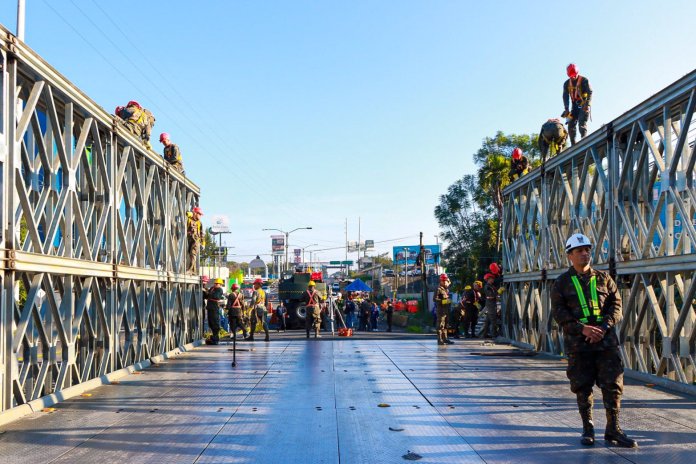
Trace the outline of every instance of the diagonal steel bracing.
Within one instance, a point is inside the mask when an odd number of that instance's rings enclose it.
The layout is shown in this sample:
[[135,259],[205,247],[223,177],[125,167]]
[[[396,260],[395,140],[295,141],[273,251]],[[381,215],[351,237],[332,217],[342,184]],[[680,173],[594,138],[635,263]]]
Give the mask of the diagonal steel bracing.
[[194,183],[168,168],[162,157],[148,150],[118,122],[5,29],[0,26],[0,77],[2,88],[0,103],[0,153],[2,193],[0,251],[0,289],[0,412],[9,409],[155,356],[202,337],[202,309],[199,278],[185,275],[185,213],[198,203],[200,191]]

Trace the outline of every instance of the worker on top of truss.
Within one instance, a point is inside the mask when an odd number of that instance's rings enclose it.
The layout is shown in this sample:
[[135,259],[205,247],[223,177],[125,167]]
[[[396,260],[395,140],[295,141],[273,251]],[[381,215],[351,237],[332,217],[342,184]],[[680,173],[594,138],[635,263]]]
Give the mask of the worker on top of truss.
[[580,75],[576,65],[572,63],[567,66],[568,80],[565,81],[563,88],[563,101],[565,110],[560,117],[568,118],[568,129],[572,146],[576,143],[576,131],[579,123],[580,138],[585,136],[587,132],[587,124],[591,114],[591,108],[592,90],[589,81],[586,77]]
[[547,157],[551,157],[561,152],[566,146],[567,138],[568,134],[561,120],[556,118],[557,119],[549,119],[542,125],[538,140],[538,144],[541,152],[542,162],[546,161]]
[[523,155],[522,151],[518,146],[512,151],[511,161],[511,165],[510,170],[508,175],[511,182],[519,178],[523,175],[528,173],[529,167],[529,162],[527,157]]
[[143,107],[136,101],[128,101],[127,106],[118,106],[115,110],[115,114],[124,121],[125,127],[134,135],[140,138],[148,149],[151,149],[150,139],[151,131],[155,124],[155,117],[151,111]]
[[575,393],[583,427],[581,443],[589,446],[595,443],[594,426],[592,419],[593,405],[593,388],[595,384],[601,388],[607,420],[604,438],[607,442],[629,448],[637,447],[637,443],[623,432],[619,424],[619,415],[623,386],[623,365],[619,350],[619,341],[614,327],[622,319],[622,301],[616,284],[607,272],[594,269],[590,266],[592,245],[588,237],[577,232],[566,241],[566,254],[572,265],[569,270],[557,278],[551,291],[552,315],[562,329],[564,337],[564,349],[568,357],[567,377],[570,381],[571,392]]
[[171,142],[169,133],[160,133],[159,141],[164,145],[163,155],[165,160],[176,170],[182,174],[184,174],[184,170],[182,158],[179,146]]

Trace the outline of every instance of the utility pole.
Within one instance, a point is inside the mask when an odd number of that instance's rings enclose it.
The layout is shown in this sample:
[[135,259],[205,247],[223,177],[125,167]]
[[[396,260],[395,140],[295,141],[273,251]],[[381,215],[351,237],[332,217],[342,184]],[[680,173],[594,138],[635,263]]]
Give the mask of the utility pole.
[[427,284],[426,267],[426,263],[425,248],[423,242],[423,232],[420,232],[420,251],[419,249],[420,259],[421,278],[422,286],[422,295],[423,307],[426,314],[428,313],[428,295]]
[[17,13],[17,38],[24,42],[25,38],[25,0],[18,0]]

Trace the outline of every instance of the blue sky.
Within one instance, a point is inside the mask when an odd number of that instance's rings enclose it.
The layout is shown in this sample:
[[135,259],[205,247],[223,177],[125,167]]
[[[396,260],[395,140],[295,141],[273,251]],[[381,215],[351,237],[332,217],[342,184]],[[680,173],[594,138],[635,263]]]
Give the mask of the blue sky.
[[[165,130],[182,149],[187,174],[201,186],[205,220],[218,213],[230,216],[233,234],[225,239],[241,262],[256,254],[270,253],[270,237],[262,228],[292,229],[311,225],[314,230],[292,233],[289,244],[299,246],[319,243],[314,249],[344,246],[344,220],[348,218],[349,240],[357,240],[357,221],[361,216],[362,238],[378,241],[375,252],[391,251],[391,245],[416,243],[420,230],[430,244],[439,230],[432,214],[440,196],[459,176],[476,171],[471,158],[484,138],[500,130],[510,133],[536,133],[544,120],[562,112],[561,93],[567,63],[574,61],[594,87],[592,131],[694,69],[696,1],[587,1],[579,3],[536,1],[306,1],[196,1],[101,2],[97,0],[27,0],[26,42],[107,111],[134,98],[153,110],[157,119],[153,137]],[[0,22],[14,31],[16,0],[0,0]],[[320,260],[343,258],[343,250],[319,251]]]

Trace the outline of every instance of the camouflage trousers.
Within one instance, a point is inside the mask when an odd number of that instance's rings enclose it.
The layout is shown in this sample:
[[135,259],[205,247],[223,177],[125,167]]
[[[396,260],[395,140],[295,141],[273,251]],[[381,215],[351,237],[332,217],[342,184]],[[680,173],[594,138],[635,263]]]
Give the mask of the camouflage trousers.
[[581,138],[585,136],[587,132],[587,125],[589,118],[589,111],[586,111],[579,106],[573,105],[572,107],[571,114],[572,118],[568,121],[568,131],[572,146],[576,143],[577,126],[579,125],[580,136]]
[[316,334],[320,331],[321,325],[321,308],[318,304],[313,306],[307,306],[306,309],[305,328],[308,337],[312,327]]
[[448,326],[448,311],[443,309],[443,310],[437,309],[437,321],[438,341],[446,341],[448,338],[447,330]]
[[619,409],[623,388],[623,364],[618,349],[611,348],[600,351],[568,353],[568,360],[567,377],[569,378],[571,391],[576,394],[578,405],[580,409],[592,408],[593,400],[593,386],[597,385],[601,390],[605,409]]
[[192,240],[188,240],[188,260],[187,273],[192,274],[197,274],[197,259],[199,251],[199,245],[198,241]]

